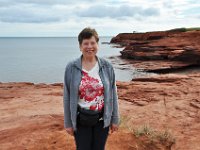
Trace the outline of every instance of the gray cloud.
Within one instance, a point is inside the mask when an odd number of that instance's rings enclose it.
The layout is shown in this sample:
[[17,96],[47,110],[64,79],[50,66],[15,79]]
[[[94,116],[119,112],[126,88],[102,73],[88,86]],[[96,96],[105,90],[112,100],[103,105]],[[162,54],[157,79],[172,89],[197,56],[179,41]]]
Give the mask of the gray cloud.
[[65,14],[69,12],[66,10],[59,10],[59,8],[55,8],[52,6],[41,6],[37,5],[19,4],[21,5],[5,6],[0,8],[0,22],[19,23],[46,23],[62,21],[63,20],[67,20],[67,15]]
[[0,7],[5,6],[10,6],[24,4],[28,4],[43,5],[54,5],[61,4],[59,5],[68,4],[80,3],[87,3],[92,1],[96,2],[97,1],[101,1],[99,0],[75,0],[77,1],[71,0],[0,0]]
[[126,5],[116,6],[97,5],[96,5],[95,5],[88,8],[82,10],[78,10],[76,13],[78,16],[83,17],[96,17],[101,18],[105,17],[116,18],[126,17],[149,16],[156,16],[160,14],[160,13],[159,9],[155,8],[145,8],[133,6]]
[[35,14],[31,13],[26,13],[28,12],[24,13],[22,10],[21,12],[17,12],[17,14],[10,13],[12,14],[7,13],[7,15],[1,16],[0,15],[0,20],[1,22],[16,23],[47,23],[60,21],[61,20],[57,17],[50,16],[40,15]]
[[168,8],[169,9],[173,8],[173,2],[170,0],[166,1],[165,1],[162,3],[164,8]]
[[[119,4],[119,3],[111,5],[90,5],[90,6],[86,8],[78,7],[72,7],[76,5],[71,4],[68,6],[72,6],[70,7],[66,7],[69,5],[65,4],[66,3],[72,3],[72,0],[65,1],[63,0],[57,1],[59,0],[28,0],[30,1],[22,0],[0,0],[0,22],[21,23],[46,23],[64,21],[71,17],[88,17],[101,18],[108,17],[120,20],[125,20],[129,17],[133,17],[138,20],[138,18],[140,19],[143,17],[153,16],[157,16],[160,14],[160,10],[156,8],[151,7],[147,8],[132,6],[126,4],[120,5]],[[87,0],[83,2],[86,2],[90,0]],[[60,4],[61,5],[56,5],[56,4]]]

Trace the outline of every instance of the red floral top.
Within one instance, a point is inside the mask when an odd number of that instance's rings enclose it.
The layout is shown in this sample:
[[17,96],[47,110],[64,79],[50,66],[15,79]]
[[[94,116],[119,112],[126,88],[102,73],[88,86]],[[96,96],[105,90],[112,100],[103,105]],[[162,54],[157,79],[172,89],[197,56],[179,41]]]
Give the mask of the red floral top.
[[101,81],[101,79],[99,75],[99,68],[98,61],[95,66],[89,71],[82,69],[82,77],[81,82],[79,88],[79,99],[78,104],[83,108],[93,110],[97,110],[101,111],[104,106],[104,90],[103,85]]

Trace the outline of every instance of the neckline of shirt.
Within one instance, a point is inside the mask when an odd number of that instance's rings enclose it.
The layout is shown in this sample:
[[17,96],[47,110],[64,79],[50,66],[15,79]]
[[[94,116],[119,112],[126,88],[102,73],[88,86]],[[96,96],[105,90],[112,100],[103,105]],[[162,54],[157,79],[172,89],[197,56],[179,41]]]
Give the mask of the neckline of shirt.
[[99,62],[96,62],[94,67],[88,71],[85,69],[83,68],[81,69],[88,73],[94,70],[96,67],[98,63]]

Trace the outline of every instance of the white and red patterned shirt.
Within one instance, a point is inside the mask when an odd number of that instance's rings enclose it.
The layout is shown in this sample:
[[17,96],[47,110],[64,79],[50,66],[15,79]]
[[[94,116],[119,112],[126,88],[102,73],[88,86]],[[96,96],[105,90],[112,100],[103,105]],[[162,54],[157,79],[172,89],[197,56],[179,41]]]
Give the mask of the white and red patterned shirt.
[[104,106],[104,88],[101,79],[99,75],[99,66],[97,61],[96,64],[90,71],[88,71],[82,68],[82,74],[83,74],[79,88],[79,99],[78,103],[80,107],[87,109],[93,110],[97,110],[101,111]]

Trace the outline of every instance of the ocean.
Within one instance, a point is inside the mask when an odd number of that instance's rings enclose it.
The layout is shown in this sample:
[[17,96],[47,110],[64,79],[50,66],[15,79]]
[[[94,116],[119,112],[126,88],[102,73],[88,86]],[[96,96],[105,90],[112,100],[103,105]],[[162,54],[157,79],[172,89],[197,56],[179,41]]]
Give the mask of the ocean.
[[[77,37],[1,37],[0,40],[0,82],[22,82],[45,83],[57,83],[63,82],[64,76],[64,70],[67,63],[71,60],[78,57],[82,54],[79,48]],[[102,44],[102,42],[110,42],[112,37],[100,37],[99,45],[99,49],[97,55],[105,58],[111,62],[110,56],[120,56],[120,51],[124,48],[114,48],[112,44]],[[132,76],[138,75],[138,71],[131,69],[128,65],[127,69],[120,69],[117,64],[114,64],[115,72],[116,76],[116,80],[123,81],[129,81],[134,77]],[[118,63],[123,63],[122,61]]]

